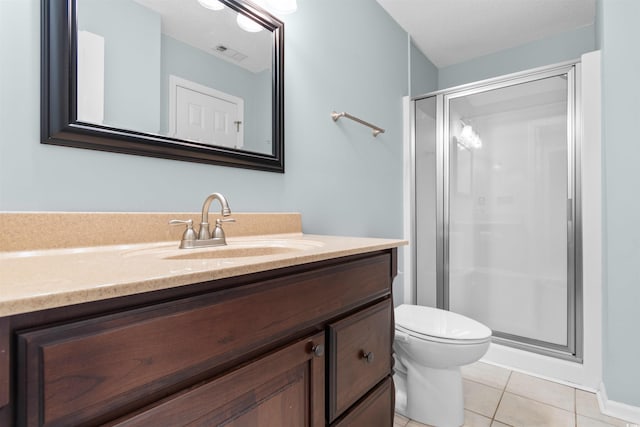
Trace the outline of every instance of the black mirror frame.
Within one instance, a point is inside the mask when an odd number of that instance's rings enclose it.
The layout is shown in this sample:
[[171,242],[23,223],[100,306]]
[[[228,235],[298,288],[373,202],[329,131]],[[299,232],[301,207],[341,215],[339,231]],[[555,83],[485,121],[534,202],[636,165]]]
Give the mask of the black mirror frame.
[[214,146],[167,137],[105,126],[77,122],[77,79],[76,70],[77,51],[76,0],[41,0],[41,143],[170,159],[284,173],[284,23],[246,0],[221,0],[226,6],[258,22],[273,34],[272,107],[272,130],[273,154],[264,154]]

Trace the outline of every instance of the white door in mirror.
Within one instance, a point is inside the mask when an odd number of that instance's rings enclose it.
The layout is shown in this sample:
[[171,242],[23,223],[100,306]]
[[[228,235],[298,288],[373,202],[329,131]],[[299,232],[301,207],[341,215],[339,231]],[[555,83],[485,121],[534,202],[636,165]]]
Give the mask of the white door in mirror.
[[93,123],[102,125],[104,120],[104,97],[105,68],[104,64],[105,42],[104,37],[88,31],[78,31],[77,50],[78,48],[77,97],[77,120],[83,122]]
[[183,79],[172,78],[171,92],[173,96],[170,102],[171,126],[170,135],[180,139],[190,140],[213,145],[234,148],[243,148],[243,133],[244,124],[243,117],[244,103],[242,99]]

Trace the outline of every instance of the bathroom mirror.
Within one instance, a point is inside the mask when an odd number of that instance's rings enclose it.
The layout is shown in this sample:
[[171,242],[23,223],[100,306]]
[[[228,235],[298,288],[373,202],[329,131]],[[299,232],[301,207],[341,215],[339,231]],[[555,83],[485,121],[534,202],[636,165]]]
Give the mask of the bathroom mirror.
[[279,172],[284,172],[283,73],[284,27],[282,22],[252,3],[241,0],[42,0],[42,89],[41,143]]

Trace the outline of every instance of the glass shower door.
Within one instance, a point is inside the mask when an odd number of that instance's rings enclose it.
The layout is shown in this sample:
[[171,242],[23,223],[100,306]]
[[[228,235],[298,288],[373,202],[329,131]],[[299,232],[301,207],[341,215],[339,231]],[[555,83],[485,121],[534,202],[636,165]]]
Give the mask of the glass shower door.
[[445,178],[444,189],[445,247],[445,307],[484,323],[494,331],[494,336],[523,344],[575,355],[575,298],[573,240],[573,120],[571,95],[573,74],[567,73],[524,82],[504,84],[467,90],[445,96]]
[[436,284],[441,276],[439,266],[440,257],[438,249],[442,242],[438,225],[441,220],[438,207],[443,203],[441,197],[442,191],[437,190],[442,187],[441,148],[442,144],[439,144],[439,131],[442,127],[442,95],[420,99],[415,102],[415,180],[416,184],[415,193],[415,204],[416,214],[419,219],[416,223],[416,276],[422,285],[416,288],[416,298],[418,305],[434,307],[438,305]]

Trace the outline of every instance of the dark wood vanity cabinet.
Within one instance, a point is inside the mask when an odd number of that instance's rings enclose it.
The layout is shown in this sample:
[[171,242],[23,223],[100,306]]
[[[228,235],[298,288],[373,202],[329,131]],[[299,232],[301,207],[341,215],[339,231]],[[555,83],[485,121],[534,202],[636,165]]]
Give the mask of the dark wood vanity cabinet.
[[291,427],[324,425],[323,415],[324,403],[324,359],[313,354],[312,347],[324,345],[324,335],[320,333],[305,339],[300,340],[257,360],[171,398],[137,414],[128,416],[109,424],[117,426],[241,426],[272,426]]
[[6,405],[0,404],[0,425],[28,426],[110,425],[115,426],[313,426],[391,426],[393,422],[393,384],[391,379],[393,314],[391,287],[396,271],[396,249],[380,251],[125,297],[25,314],[0,319],[0,345],[10,349],[7,363],[11,373],[4,391]]
[[330,388],[329,411],[329,421],[333,421],[341,415],[379,382],[386,378],[391,370],[391,333],[381,333],[381,331],[387,332],[392,321],[392,305],[388,299],[371,307],[330,324],[328,329],[329,337],[329,379],[328,383]]

